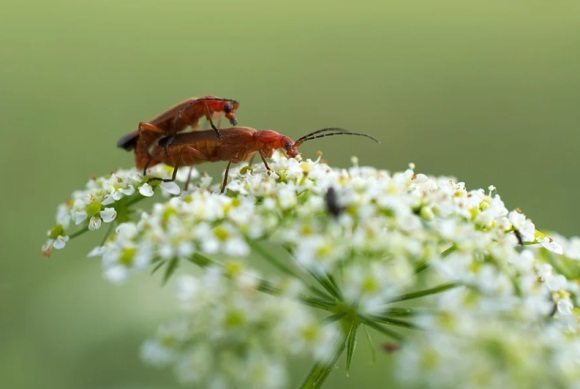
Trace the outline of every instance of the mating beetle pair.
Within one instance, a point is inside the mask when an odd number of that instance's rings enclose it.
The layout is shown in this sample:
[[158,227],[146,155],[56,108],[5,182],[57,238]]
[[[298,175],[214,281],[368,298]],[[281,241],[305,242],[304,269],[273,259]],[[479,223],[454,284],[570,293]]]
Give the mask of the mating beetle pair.
[[[134,149],[136,166],[146,172],[147,168],[161,162],[174,167],[172,178],[164,181],[174,181],[179,166],[191,166],[205,162],[228,161],[221,192],[225,190],[230,165],[249,159],[256,153],[260,155],[269,173],[271,171],[266,161],[276,149],[282,149],[288,157],[294,158],[299,154],[298,146],[306,141],[332,135],[354,135],[367,137],[378,142],[373,136],[337,128],[327,128],[310,133],[294,141],[288,137],[272,130],[259,130],[248,127],[235,127],[218,129],[211,119],[223,113],[233,126],[237,124],[235,113],[240,104],[236,100],[209,96],[198,98],[189,98],[163,112],[149,121],[139,123],[138,128],[120,139],[116,145],[129,151]],[[182,132],[186,127],[196,128],[204,116],[210,124],[213,130]]]

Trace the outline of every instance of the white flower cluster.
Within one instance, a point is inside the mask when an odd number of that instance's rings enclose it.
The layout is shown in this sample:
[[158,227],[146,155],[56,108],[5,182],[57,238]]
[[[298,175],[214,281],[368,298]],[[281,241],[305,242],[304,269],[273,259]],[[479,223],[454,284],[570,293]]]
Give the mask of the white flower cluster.
[[[273,173],[268,176],[262,164],[231,169],[226,194],[221,196],[206,176],[194,182],[195,189],[154,205],[152,210],[141,214],[137,221],[123,223],[92,255],[102,257],[105,278],[118,283],[127,279],[131,272],[164,265],[170,270],[180,261],[190,261],[204,267],[202,276],[183,282],[190,300],[188,319],[161,329],[156,339],[144,346],[145,359],[175,366],[181,379],[187,382],[224,387],[234,372],[253,388],[285,374],[279,354],[258,340],[262,328],[265,337],[287,352],[291,343],[299,344],[300,324],[306,316],[298,310],[296,300],[317,308],[342,324],[342,329],[367,325],[400,346],[394,355],[398,363],[397,376],[401,385],[440,387],[462,386],[472,388],[503,387],[580,387],[580,344],[577,339],[580,266],[580,239],[552,238],[541,232],[518,210],[508,210],[492,186],[487,190],[466,190],[465,184],[449,177],[432,177],[415,173],[413,168],[395,174],[373,168],[355,166],[348,169],[334,169],[318,161],[299,161],[276,154],[269,163]],[[282,271],[284,276],[305,285],[300,294],[258,298],[254,287],[249,293],[236,277],[223,270],[231,260],[238,261],[244,269],[257,259],[266,260]],[[234,355],[236,340],[240,331],[264,353]],[[230,329],[222,319],[234,310],[247,327]],[[323,339],[332,338],[319,332],[328,327],[319,322],[308,330]],[[271,317],[262,311],[275,301],[284,301]],[[283,321],[289,328],[280,338],[270,338]],[[352,345],[356,330],[342,338]],[[235,368],[228,361],[235,361],[248,375]],[[517,381],[522,377],[539,377],[535,386],[533,379]],[[272,363],[265,368],[261,365],[266,359]],[[218,365],[207,365],[219,357]],[[212,265],[198,261],[205,257]],[[286,315],[288,307],[297,312]]]
[[173,366],[177,376],[182,383],[197,387],[214,388],[246,387],[257,388],[286,388],[289,380],[288,361],[293,357],[305,357],[311,360],[325,361],[331,358],[341,334],[334,324],[322,325],[307,307],[297,302],[290,296],[270,296],[258,291],[259,281],[256,274],[244,271],[238,262],[225,266],[229,274],[224,273],[223,267],[208,267],[201,277],[182,276],[178,281],[178,295],[185,314],[181,319],[161,326],[155,338],[149,340],[143,345],[141,354],[145,361],[158,366]]
[[[119,205],[126,206],[121,200],[136,196],[136,188],[142,197],[151,197],[154,193],[151,185],[145,181],[140,173],[132,169],[130,170],[119,170],[107,176],[95,178],[88,181],[84,190],[75,191],[69,200],[57,206],[56,225],[47,233],[48,239],[42,249],[43,255],[50,256],[52,248],[59,249],[64,248],[66,243],[69,239],[71,224],[80,231],[84,229],[92,230],[98,230],[103,223],[112,223],[116,218]],[[179,188],[173,181],[159,185],[169,194],[179,194]],[[157,166],[152,169],[152,174],[162,177],[168,177],[167,167]]]

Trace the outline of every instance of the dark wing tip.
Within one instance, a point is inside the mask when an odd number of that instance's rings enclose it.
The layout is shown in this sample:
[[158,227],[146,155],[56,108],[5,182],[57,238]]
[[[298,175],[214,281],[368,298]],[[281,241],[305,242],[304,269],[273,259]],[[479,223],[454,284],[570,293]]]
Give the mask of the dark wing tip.
[[127,151],[130,151],[134,149],[136,145],[139,134],[129,133],[120,138],[117,143],[117,147],[124,149]]

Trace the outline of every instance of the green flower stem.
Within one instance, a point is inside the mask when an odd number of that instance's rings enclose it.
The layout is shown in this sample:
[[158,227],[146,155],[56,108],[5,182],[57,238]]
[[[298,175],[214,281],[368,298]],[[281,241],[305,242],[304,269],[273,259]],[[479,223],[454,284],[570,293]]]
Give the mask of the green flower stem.
[[257,252],[272,265],[284,273],[296,278],[300,278],[293,270],[281,262],[276,257],[272,255],[258,243],[251,239],[246,239],[251,248]]
[[382,316],[387,317],[406,317],[429,314],[430,315],[437,315],[442,313],[440,311],[428,308],[407,308],[393,307],[395,308],[390,308],[382,312]]
[[430,267],[429,263],[426,261],[421,263],[415,267],[414,274],[418,274],[427,269]]
[[[332,297],[322,291],[318,291],[321,297],[309,296],[300,296],[298,300],[306,305],[332,312],[336,306],[336,301],[332,299]],[[282,291],[274,286],[269,282],[265,280],[261,280],[257,288],[260,291],[272,295],[281,295]],[[215,261],[204,255],[197,252],[188,260],[191,262],[201,267],[205,267]],[[166,261],[163,261],[155,267],[154,271],[164,265]]]
[[452,246],[442,252],[441,255],[444,258],[451,254],[452,253],[457,250],[457,247],[454,243]]
[[[266,249],[256,242],[250,239],[247,239],[248,245],[259,254],[266,260],[275,267],[284,273],[289,275],[302,281],[305,285],[306,283],[300,275],[277,259],[276,257],[272,255]],[[313,292],[324,298],[328,298],[328,294],[312,285],[308,285],[309,289]]]
[[359,320],[364,324],[373,329],[398,341],[402,341],[403,337],[397,333],[383,326],[371,319],[367,318],[363,315],[359,315]]
[[333,275],[332,274],[328,274],[327,277],[327,279],[336,291],[337,295],[342,299],[342,293]]
[[191,262],[201,267],[205,267],[209,265],[210,263],[215,262],[215,261],[208,257],[196,251],[190,259],[190,263]]
[[337,285],[327,277],[319,275],[311,271],[312,272],[309,272],[314,279],[328,291],[331,295],[339,300],[342,300],[342,295],[336,286]]
[[346,341],[346,372],[347,376],[349,375],[352,358],[353,357],[356,344],[358,329],[360,322],[357,320],[350,320],[350,324],[348,329],[348,333]]
[[109,226],[106,233],[103,238],[101,242],[100,246],[103,246],[105,243],[107,239],[113,230],[114,226],[115,223],[109,223]]
[[309,306],[318,308],[323,309],[330,312],[333,312],[335,307],[336,307],[336,302],[318,298],[316,297],[300,297],[300,301],[305,304]]
[[388,317],[380,317],[374,316],[370,319],[373,319],[381,323],[405,328],[410,329],[422,329],[422,328],[412,323],[407,322],[402,320],[395,319]]
[[340,320],[344,318],[347,314],[346,312],[341,312],[330,316],[324,319],[323,322],[326,323],[326,324],[335,322]]
[[257,290],[272,295],[278,295],[280,294],[280,290],[272,286],[268,281],[262,280],[257,287]]
[[163,276],[162,285],[165,285],[177,269],[179,262],[178,258],[176,257],[175,257],[168,262],[165,273]]
[[303,382],[300,386],[300,388],[305,389],[311,389],[320,388],[323,383],[333,369],[338,360],[342,354],[346,346],[346,339],[347,335],[346,332],[340,340],[336,345],[335,351],[331,360],[327,362],[323,363],[316,363],[312,368]]
[[368,346],[371,353],[371,363],[375,363],[376,361],[376,348],[372,340],[370,332],[368,328],[368,326],[364,326],[363,328],[366,336]]
[[151,275],[155,274],[160,268],[164,266],[166,262],[160,259],[157,259],[157,258],[152,261],[152,264],[156,264],[155,265],[151,272]]
[[456,287],[463,286],[461,283],[450,283],[448,284],[444,284],[437,287],[416,292],[401,295],[390,300],[389,303],[397,302],[402,301],[409,300],[426,296],[443,292]]
[[88,225],[79,230],[74,233],[70,235],[69,234],[69,239],[72,239],[80,235],[81,235],[86,232],[89,231]]

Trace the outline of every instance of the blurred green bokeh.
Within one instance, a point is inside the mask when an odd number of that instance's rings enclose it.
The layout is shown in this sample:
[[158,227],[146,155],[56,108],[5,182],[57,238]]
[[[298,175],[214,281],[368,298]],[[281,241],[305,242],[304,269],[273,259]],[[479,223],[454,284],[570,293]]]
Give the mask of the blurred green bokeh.
[[[170,373],[143,366],[137,356],[140,342],[173,313],[173,285],[161,288],[159,278],[140,274],[120,288],[102,280],[98,261],[84,259],[88,250],[98,244],[101,236],[84,235],[47,260],[39,255],[47,229],[53,225],[56,206],[90,177],[133,164],[131,155],[114,147],[119,136],[185,97],[212,94],[241,100],[239,124],[273,129],[295,138],[315,129],[332,126],[367,132],[383,140],[380,146],[360,138],[327,138],[302,146],[303,157],[313,157],[319,149],[331,165],[348,166],[354,154],[362,163],[398,171],[414,161],[419,172],[457,177],[471,188],[495,185],[509,208],[519,207],[541,227],[571,235],[580,234],[577,200],[580,132],[580,2],[570,1],[429,1],[255,1],[108,1],[78,2],[63,0],[18,2],[9,0],[0,6],[0,97],[2,181],[4,185],[0,227],[0,386],[8,388],[178,388]],[[333,374],[327,387],[347,388],[384,379],[389,356],[382,354],[372,366],[368,349],[362,341],[349,379],[340,369]],[[219,176],[226,163],[201,167]]]

